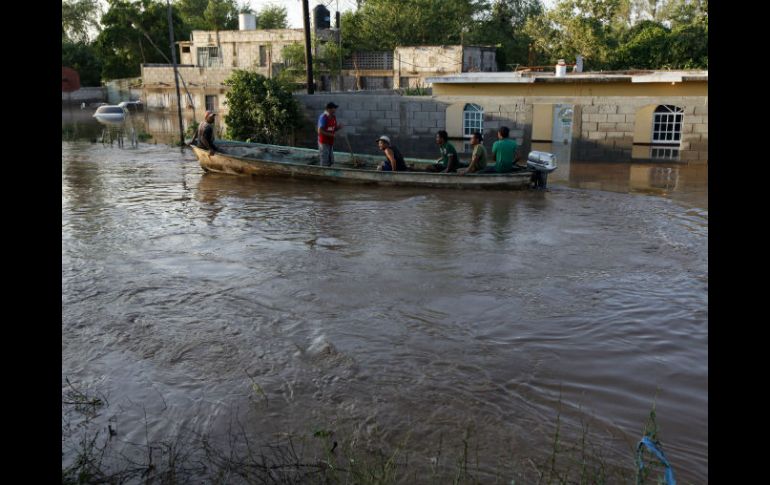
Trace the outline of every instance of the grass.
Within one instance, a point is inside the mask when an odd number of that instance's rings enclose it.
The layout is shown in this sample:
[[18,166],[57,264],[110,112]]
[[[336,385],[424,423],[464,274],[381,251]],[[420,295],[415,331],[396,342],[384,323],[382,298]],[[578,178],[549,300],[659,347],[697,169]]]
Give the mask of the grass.
[[[63,393],[63,447],[69,450],[66,459],[63,453],[62,484],[114,484],[133,483],[156,484],[205,483],[228,484],[276,484],[373,485],[425,483],[432,484],[581,484],[644,484],[661,483],[662,468],[651,465],[645,467],[646,473],[634,477],[630,456],[628,466],[609,465],[603,457],[603,448],[593,444],[594,438],[585,422],[581,421],[579,430],[566,429],[561,414],[561,396],[550,436],[550,451],[535,457],[502,457],[495,467],[481,465],[483,437],[476,435],[471,427],[446,435],[439,435],[437,443],[428,450],[421,450],[408,431],[397,439],[383,439],[389,430],[375,430],[365,437],[360,430],[336,429],[325,424],[299,434],[285,433],[271,437],[255,436],[240,422],[232,423],[222,436],[202,435],[181,430],[166,440],[150,442],[147,432],[143,443],[128,443],[110,426],[100,429],[95,420],[109,405],[105,395],[74,385],[66,378]],[[252,405],[268,407],[269,401],[263,388],[250,377],[249,386],[254,396]],[[643,433],[660,443],[654,403]],[[392,445],[376,444],[384,442],[396,443]]]

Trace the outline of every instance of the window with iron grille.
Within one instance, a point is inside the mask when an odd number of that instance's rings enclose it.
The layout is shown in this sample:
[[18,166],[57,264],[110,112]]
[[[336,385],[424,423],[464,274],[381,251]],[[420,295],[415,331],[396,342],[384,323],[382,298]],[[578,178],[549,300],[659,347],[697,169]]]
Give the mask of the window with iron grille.
[[653,132],[652,143],[669,144],[678,144],[681,139],[681,135],[683,115],[683,109],[672,105],[660,105],[655,110],[653,118]]
[[482,132],[483,126],[483,108],[475,104],[466,104],[463,111],[463,137],[470,138],[475,131]]
[[216,110],[217,100],[217,96],[215,95],[206,95],[205,98],[206,111],[214,111]]
[[267,64],[267,46],[263,45],[259,45],[259,65],[263,67],[268,65]]
[[220,67],[222,64],[222,59],[219,55],[219,51],[218,47],[197,47],[197,54],[198,66],[203,67]]
[[651,159],[664,159],[677,160],[679,157],[679,149],[671,147],[651,147]]

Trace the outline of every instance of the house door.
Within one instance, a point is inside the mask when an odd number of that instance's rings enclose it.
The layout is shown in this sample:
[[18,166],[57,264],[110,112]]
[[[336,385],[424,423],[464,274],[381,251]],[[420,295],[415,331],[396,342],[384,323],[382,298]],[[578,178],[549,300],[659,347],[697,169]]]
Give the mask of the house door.
[[552,142],[555,144],[570,144],[572,136],[573,110],[573,105],[565,104],[554,104],[554,112],[552,138]]

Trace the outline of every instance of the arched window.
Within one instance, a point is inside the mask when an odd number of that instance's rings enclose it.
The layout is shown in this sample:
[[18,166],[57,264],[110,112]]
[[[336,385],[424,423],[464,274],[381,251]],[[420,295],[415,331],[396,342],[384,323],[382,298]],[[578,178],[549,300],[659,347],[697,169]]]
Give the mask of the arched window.
[[652,143],[657,144],[677,144],[681,141],[681,136],[683,113],[683,109],[672,105],[660,105],[654,110],[653,123]]
[[483,109],[481,106],[474,104],[466,104],[463,111],[463,136],[469,139],[474,131],[482,132],[483,128]]

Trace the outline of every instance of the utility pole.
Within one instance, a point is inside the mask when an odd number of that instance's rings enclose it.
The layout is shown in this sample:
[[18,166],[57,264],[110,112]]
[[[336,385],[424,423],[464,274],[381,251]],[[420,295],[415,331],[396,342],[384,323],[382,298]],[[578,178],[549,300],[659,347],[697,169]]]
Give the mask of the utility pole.
[[344,91],[344,87],[343,72],[342,73],[343,65],[342,39],[341,22],[341,14],[339,10],[339,0],[337,0],[337,7],[336,18],[338,33],[338,39],[339,61],[339,90],[340,92]]
[[307,94],[314,94],[313,79],[312,62],[311,43],[310,34],[309,15],[308,0],[302,0],[303,15],[303,19],[305,39],[306,70],[307,78]]
[[178,119],[180,135],[180,147],[184,147],[185,144],[184,133],[182,118],[180,90],[179,86],[177,66],[174,42],[174,35],[172,21],[172,11],[170,3],[170,0],[167,0],[168,14],[169,39],[172,58],[172,62],[174,74],[178,111]]

